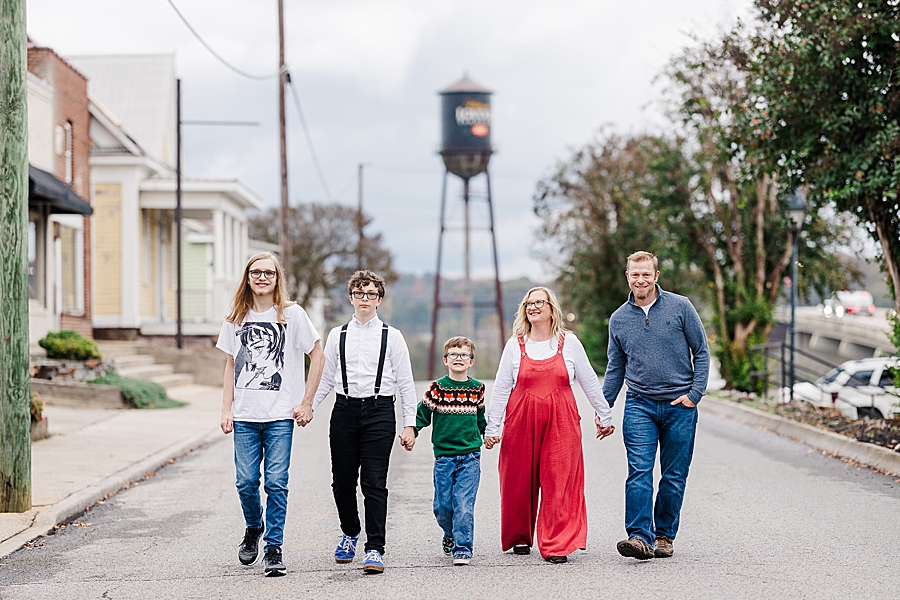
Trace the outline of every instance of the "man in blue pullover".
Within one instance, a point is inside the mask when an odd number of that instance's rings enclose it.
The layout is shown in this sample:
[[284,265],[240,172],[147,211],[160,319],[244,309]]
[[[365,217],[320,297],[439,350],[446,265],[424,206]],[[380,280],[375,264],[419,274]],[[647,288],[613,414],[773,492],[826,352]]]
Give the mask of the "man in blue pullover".
[[[621,555],[640,559],[672,557],[686,481],[692,457],[697,419],[697,406],[706,390],[709,368],[709,352],[705,330],[696,310],[686,297],[664,291],[657,283],[659,274],[657,257],[648,252],[636,252],[627,258],[626,275],[631,292],[627,301],[611,315],[609,325],[608,365],[604,383],[604,395],[611,407],[625,382],[628,386],[623,421],[623,437],[627,452],[628,472],[625,488],[625,526],[629,539],[618,542],[617,549]],[[653,495],[653,472],[658,447],[661,476],[654,506]]]

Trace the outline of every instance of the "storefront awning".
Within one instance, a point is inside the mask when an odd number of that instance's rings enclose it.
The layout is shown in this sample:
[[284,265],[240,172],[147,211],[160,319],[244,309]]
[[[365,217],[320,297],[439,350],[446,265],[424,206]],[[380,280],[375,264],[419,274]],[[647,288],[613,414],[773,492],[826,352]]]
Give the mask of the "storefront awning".
[[50,173],[29,165],[29,207],[38,207],[42,205],[49,205],[51,214],[72,214],[91,215],[93,210],[89,203],[76,194],[71,188]]

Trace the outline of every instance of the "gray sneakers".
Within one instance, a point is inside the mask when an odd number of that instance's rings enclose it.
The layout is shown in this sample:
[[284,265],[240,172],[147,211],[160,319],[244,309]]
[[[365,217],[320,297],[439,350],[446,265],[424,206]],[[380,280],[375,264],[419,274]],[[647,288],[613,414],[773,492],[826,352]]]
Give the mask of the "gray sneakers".
[[259,541],[265,531],[262,528],[258,529],[248,527],[245,531],[245,535],[243,540],[239,547],[238,556],[240,563],[244,565],[252,565],[258,560],[259,554]]
[[264,557],[265,570],[264,568],[265,576],[270,577],[276,577],[286,575],[286,568],[283,562],[282,553],[281,549],[276,547],[268,547]]
[[616,547],[618,551],[622,556],[631,557],[641,560],[651,559],[655,556],[654,551],[642,538],[635,536],[629,539],[618,542]]

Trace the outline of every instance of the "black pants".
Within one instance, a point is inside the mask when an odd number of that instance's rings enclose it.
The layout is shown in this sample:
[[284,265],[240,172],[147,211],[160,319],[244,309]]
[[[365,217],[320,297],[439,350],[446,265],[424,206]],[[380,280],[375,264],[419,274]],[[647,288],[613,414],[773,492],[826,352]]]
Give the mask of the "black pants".
[[361,400],[338,396],[330,419],[330,441],[333,481],[332,488],[342,531],[345,535],[358,536],[361,530],[356,493],[358,478],[364,498],[366,537],[365,551],[376,550],[384,554],[388,491],[386,486],[390,455],[393,446],[396,427],[393,397]]

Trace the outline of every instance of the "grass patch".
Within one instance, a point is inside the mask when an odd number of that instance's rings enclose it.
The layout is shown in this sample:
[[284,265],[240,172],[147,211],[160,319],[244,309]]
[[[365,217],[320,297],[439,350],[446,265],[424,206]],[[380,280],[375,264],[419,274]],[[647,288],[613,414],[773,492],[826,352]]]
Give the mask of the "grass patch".
[[113,386],[120,389],[123,397],[128,405],[134,408],[144,409],[161,408],[170,408],[183,406],[187,403],[172,399],[168,396],[164,387],[154,382],[121,376],[115,373],[109,372],[103,376],[90,381],[87,383]]

